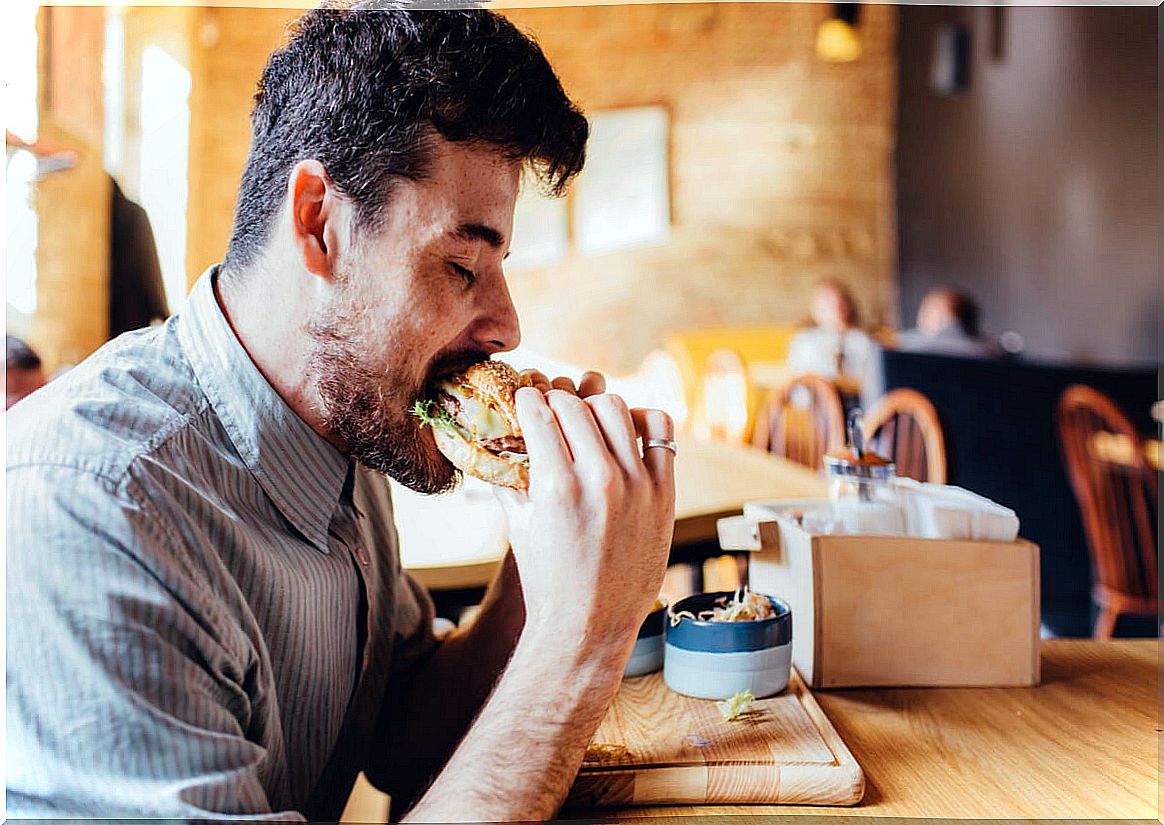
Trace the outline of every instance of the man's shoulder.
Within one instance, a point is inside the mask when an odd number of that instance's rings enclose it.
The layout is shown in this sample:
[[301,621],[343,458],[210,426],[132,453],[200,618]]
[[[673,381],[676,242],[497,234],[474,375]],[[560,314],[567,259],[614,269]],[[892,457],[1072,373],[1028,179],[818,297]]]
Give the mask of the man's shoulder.
[[123,335],[102,347],[84,361],[11,409],[7,415],[7,443],[6,466],[8,471],[41,466],[68,467],[115,481],[122,478],[134,460],[154,449],[205,411],[208,402],[178,342],[176,317],[165,324]]

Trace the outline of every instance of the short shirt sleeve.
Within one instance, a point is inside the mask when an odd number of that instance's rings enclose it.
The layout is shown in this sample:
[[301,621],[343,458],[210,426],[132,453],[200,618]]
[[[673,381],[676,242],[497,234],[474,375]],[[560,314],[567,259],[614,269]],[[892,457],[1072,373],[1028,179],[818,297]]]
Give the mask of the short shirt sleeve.
[[409,573],[402,570],[397,578],[394,630],[395,640],[393,648],[392,671],[395,677],[409,680],[413,671],[427,659],[439,644],[433,632],[433,621],[435,617],[435,608],[431,597],[426,588]]

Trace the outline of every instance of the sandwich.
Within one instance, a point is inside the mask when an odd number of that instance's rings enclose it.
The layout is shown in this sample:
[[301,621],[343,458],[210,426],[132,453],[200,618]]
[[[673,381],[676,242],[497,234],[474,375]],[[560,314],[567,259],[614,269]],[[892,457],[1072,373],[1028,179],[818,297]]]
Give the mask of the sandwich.
[[528,456],[516,414],[514,394],[518,388],[529,383],[505,362],[490,360],[477,363],[460,373],[443,377],[436,382],[427,398],[418,400],[411,411],[423,425],[430,427],[439,450],[455,467],[472,476],[492,484],[524,490],[528,488]]

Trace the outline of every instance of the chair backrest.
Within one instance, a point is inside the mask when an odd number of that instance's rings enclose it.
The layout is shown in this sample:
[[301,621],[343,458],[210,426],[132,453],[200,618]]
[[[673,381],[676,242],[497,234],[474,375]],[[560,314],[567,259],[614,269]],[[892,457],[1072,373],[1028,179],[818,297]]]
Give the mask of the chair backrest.
[[916,390],[901,388],[891,391],[881,398],[864,417],[864,429],[867,441],[877,453],[892,460],[896,466],[896,474],[920,481],[944,484],[947,480],[947,463],[944,437],[938,415],[934,407],[925,396]]
[[1098,598],[1109,601],[1111,597],[1150,602],[1157,598],[1156,517],[1158,502],[1158,480],[1146,457],[1143,439],[1124,413],[1108,396],[1089,386],[1073,385],[1063,392],[1058,405],[1058,429],[1068,475],[1082,513],[1084,528],[1095,571]]
[[672,357],[681,375],[686,396],[685,403],[693,418],[697,416],[701,401],[704,372],[713,353],[722,348],[732,349],[742,357],[746,363],[778,363],[786,360],[791,340],[799,329],[795,324],[727,327],[705,327],[678,330],[666,336],[663,347]]
[[1061,636],[1089,636],[1093,629],[1093,565],[1081,514],[1064,464],[1062,445],[1055,425],[1057,405],[1065,389],[1074,384],[1087,384],[1107,394],[1124,410],[1140,433],[1152,432],[1155,425],[1148,412],[1158,395],[1158,366],[1113,369],[1067,364],[1050,364],[1024,359],[982,359],[883,349],[879,353],[886,388],[912,388],[921,392],[937,408],[946,440],[947,480],[1013,509],[1020,519],[1022,536],[1040,546],[1040,615],[1047,632]]
[[756,421],[752,441],[754,445],[798,462],[813,469],[821,469],[825,452],[844,446],[844,414],[840,395],[831,381],[815,374],[803,374],[794,377],[769,394]]

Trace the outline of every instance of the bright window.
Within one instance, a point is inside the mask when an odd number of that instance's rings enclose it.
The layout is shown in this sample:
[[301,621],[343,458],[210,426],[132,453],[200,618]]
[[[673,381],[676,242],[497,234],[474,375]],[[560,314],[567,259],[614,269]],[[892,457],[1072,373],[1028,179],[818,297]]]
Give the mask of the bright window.
[[[38,163],[32,152],[21,149],[6,150],[5,217],[6,315],[8,330],[18,335],[26,335],[28,322],[36,307],[36,256],[38,227],[33,198]],[[32,143],[36,140],[38,127],[37,98],[37,61],[36,6],[31,3],[18,3],[5,10],[4,60],[5,64],[5,127],[25,142]]]
[[168,306],[172,313],[178,312],[184,304],[187,290],[186,265],[186,222],[188,154],[190,122],[189,100],[191,77],[187,68],[158,46],[149,46],[143,52],[142,73],[140,187],[141,202],[149,217],[155,237]]

